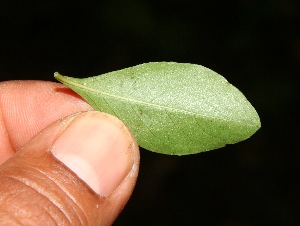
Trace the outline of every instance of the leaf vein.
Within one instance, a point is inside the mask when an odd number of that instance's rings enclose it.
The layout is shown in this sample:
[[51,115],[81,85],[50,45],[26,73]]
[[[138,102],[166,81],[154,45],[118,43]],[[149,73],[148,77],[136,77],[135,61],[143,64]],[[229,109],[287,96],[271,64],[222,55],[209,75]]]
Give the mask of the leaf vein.
[[[109,97],[118,99],[129,102],[143,104],[143,105],[154,106],[154,107],[167,109],[175,111],[180,112],[191,115],[199,115],[199,113],[189,111],[173,107],[162,105],[160,105],[143,101],[137,100],[131,98],[127,98],[112,94],[94,89],[95,88],[88,87],[76,82],[65,80],[63,81],[67,84],[69,84],[72,86],[76,86],[82,89],[96,94],[100,96],[107,96]],[[200,116],[203,117],[205,116]]]

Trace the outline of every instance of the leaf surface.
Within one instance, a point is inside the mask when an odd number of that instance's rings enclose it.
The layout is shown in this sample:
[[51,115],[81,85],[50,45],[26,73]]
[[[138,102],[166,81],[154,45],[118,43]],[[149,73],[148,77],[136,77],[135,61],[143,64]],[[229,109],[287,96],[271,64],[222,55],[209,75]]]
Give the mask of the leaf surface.
[[159,153],[181,155],[197,153],[218,148],[247,139],[261,127],[259,116],[256,111],[242,93],[227,81],[224,77],[209,69],[199,65],[182,63],[166,62],[155,62],[143,64],[97,76],[82,79],[68,77],[55,73],[55,78],[69,87],[85,99],[94,109],[114,115],[124,122],[132,131],[141,147]]

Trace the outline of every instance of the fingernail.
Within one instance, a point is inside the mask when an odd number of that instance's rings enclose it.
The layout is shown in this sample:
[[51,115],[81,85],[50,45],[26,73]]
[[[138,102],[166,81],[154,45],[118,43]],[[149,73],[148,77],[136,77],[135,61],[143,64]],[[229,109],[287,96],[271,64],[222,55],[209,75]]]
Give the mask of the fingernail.
[[127,175],[133,166],[134,158],[133,148],[135,148],[136,142],[126,126],[119,120],[113,116],[103,113],[94,111],[92,112],[86,112],[78,115],[74,118],[57,139],[52,146],[51,151],[55,157],[63,163],[97,193],[102,196],[108,196],[114,191]]

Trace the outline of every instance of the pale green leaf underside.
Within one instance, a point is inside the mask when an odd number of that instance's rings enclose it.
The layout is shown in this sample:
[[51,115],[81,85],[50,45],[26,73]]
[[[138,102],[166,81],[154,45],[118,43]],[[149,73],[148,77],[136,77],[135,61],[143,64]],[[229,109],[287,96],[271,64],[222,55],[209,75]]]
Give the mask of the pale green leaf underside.
[[260,120],[258,114],[241,92],[229,83],[224,77],[209,69],[199,65],[169,62],[159,62],[155,63],[148,63],[101,75],[82,79],[68,77],[55,73],[55,78],[71,88],[86,100],[93,108],[116,116],[124,122],[132,131],[141,147],[158,153],[182,155],[197,153],[218,148],[247,139],[260,128]]

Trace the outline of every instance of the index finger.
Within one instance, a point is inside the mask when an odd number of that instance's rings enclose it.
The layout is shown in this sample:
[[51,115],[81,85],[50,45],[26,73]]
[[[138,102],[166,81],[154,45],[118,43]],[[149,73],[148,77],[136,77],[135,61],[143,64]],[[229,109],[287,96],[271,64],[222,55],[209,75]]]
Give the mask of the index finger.
[[51,123],[65,116],[81,111],[93,110],[82,98],[65,86],[58,83],[42,81],[9,81],[0,83],[0,160],[0,164],[13,155],[13,154],[36,134]]

